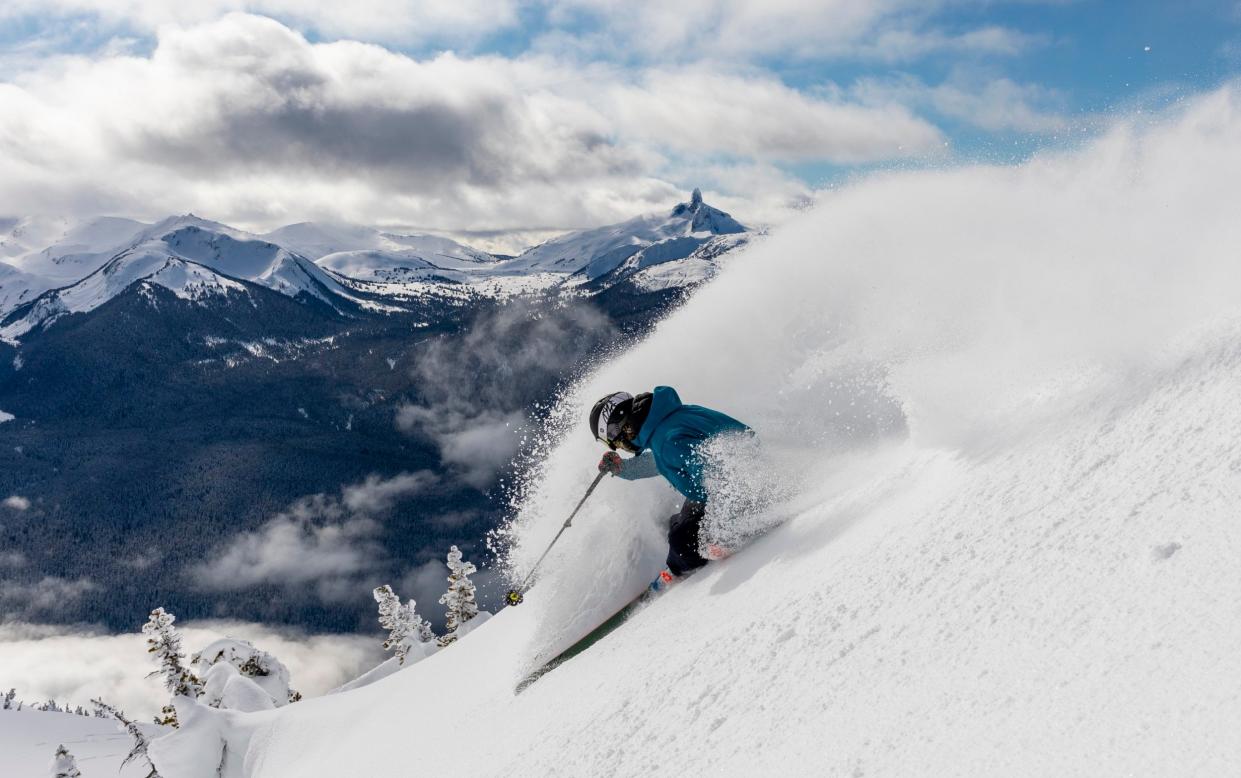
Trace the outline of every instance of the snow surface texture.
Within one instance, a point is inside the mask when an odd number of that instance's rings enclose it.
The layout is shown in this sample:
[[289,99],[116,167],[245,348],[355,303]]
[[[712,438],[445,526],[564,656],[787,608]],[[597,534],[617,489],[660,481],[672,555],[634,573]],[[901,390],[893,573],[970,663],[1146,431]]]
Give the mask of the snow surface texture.
[[1042,157],[1022,166],[878,176],[827,198],[817,209],[744,253],[642,345],[606,366],[559,408],[567,436],[548,450],[545,475],[527,496],[514,535],[516,572],[533,563],[589,481],[599,451],[580,426],[585,407],[606,391],[674,384],[685,400],[723,409],[761,430],[764,457],[792,464],[781,524],[741,553],[693,575],[598,644],[515,696],[513,688],[533,660],[579,629],[570,616],[585,609],[597,620],[654,573],[663,552],[661,520],[677,502],[659,482],[605,482],[582,511],[523,605],[493,619],[470,638],[367,687],[248,717],[243,776],[383,775],[395,741],[416,749],[420,771],[480,775],[1235,775],[1241,767],[1241,619],[1237,618],[1241,444],[1241,294],[1235,258],[1241,238],[1234,193],[1241,176],[1241,108],[1229,89],[1193,103],[1166,124],[1121,126],[1082,152]]
[[[122,768],[122,764],[132,745],[132,741],[115,720],[80,716],[74,714],[23,709],[22,711],[0,709],[0,774],[8,778],[40,778],[51,775],[49,767],[58,745],[64,744],[74,757],[84,778],[99,776],[138,778],[146,774],[146,765],[138,760]],[[162,728],[143,724],[144,729],[154,736]]]

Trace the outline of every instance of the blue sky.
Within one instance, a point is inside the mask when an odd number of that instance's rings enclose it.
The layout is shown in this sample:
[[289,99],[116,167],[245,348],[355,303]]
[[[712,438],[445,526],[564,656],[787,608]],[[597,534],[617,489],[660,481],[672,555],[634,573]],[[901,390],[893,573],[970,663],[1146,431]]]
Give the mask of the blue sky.
[[10,0],[0,11],[0,175],[0,217],[36,210],[78,215],[99,210],[147,217],[171,208],[199,210],[254,227],[307,218],[366,220],[486,236],[593,225],[673,202],[691,185],[754,221],[771,221],[814,196],[813,190],[878,167],[1017,161],[1040,149],[1081,142],[1119,118],[1157,109],[1228,83],[1241,67],[1241,4],[1234,0],[814,0],[681,0],[360,0],[354,3],[271,0]]

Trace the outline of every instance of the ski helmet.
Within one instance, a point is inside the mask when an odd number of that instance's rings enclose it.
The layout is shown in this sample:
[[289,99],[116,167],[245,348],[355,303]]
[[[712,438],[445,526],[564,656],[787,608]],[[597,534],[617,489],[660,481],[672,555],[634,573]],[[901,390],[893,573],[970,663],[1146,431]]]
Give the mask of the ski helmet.
[[589,422],[592,434],[599,440],[614,450],[622,441],[621,437],[622,425],[628,415],[633,399],[629,393],[623,392],[615,392],[604,397],[594,404],[589,417]]

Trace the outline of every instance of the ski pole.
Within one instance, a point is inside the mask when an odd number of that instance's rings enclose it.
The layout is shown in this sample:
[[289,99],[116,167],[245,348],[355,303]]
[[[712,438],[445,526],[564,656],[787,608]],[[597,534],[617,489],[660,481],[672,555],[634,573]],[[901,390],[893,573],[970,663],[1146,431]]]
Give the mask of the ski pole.
[[573,519],[608,471],[600,471],[592,482],[579,502],[563,525],[517,589],[509,590],[505,596],[506,605],[515,606],[522,602],[528,585],[536,570],[554,546],[566,529],[570,527]]

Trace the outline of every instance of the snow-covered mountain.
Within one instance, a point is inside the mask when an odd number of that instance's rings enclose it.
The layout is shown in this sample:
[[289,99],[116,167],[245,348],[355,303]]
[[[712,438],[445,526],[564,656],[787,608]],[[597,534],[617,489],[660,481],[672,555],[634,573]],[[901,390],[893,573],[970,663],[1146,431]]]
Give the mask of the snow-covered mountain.
[[488,263],[496,260],[491,255],[444,237],[424,234],[403,235],[355,225],[305,222],[283,227],[260,236],[316,261],[331,254],[364,250],[410,256],[419,256],[430,262],[451,264],[455,262],[476,263]]
[[[627,282],[640,295],[700,284],[714,273],[721,255],[747,242],[747,229],[728,215],[704,203],[697,189],[688,201],[667,212],[642,216],[616,225],[568,233],[506,261],[440,236],[403,235],[350,225],[309,223],[290,225],[260,236],[189,214],[149,224],[116,218],[97,218],[79,225],[29,220],[9,224],[0,271],[0,336],[12,341],[67,314],[89,312],[141,282],[163,286],[187,301],[204,302],[215,296],[244,293],[243,281],[258,284],[297,299],[313,300],[340,312],[386,313],[404,310],[409,302],[433,296],[462,301],[472,296],[495,297],[559,289],[593,293]],[[52,241],[36,250],[35,240]]]
[[170,218],[143,229],[130,238],[131,244],[84,278],[72,284],[42,293],[0,322],[0,337],[13,342],[36,327],[43,327],[68,314],[90,312],[139,283],[159,285],[170,290],[180,299],[201,303],[213,297],[247,294],[242,280],[265,286],[290,297],[312,299],[337,310],[364,309],[381,312],[401,309],[363,297],[311,261],[274,244],[226,226],[191,215]]
[[694,189],[689,202],[679,204],[669,213],[648,214],[614,225],[568,233],[529,249],[500,266],[505,273],[529,273],[540,272],[570,275],[579,274],[590,280],[610,273],[641,251],[648,256],[647,265],[687,258],[693,251],[716,236],[743,233],[748,229],[725,213],[704,203],[700,190]]

